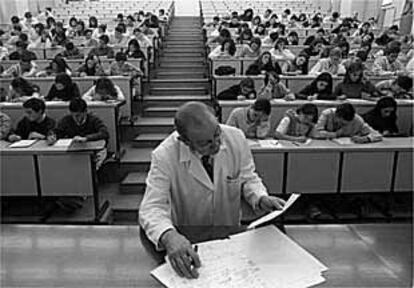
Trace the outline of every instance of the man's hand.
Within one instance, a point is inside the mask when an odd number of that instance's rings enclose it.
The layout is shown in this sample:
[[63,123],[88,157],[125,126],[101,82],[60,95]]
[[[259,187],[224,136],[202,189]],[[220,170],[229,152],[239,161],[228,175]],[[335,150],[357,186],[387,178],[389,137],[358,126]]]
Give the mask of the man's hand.
[[73,138],[73,141],[79,143],[83,143],[87,142],[87,138],[86,137],[76,136]]
[[199,275],[197,270],[201,265],[199,257],[196,251],[192,247],[191,243],[182,235],[175,230],[171,229],[163,234],[160,240],[164,246],[167,252],[168,257],[173,268],[177,273],[180,277],[193,278],[198,278]]
[[10,142],[16,142],[21,140],[21,137],[19,135],[13,134],[9,136],[8,139]]
[[317,100],[318,96],[318,94],[316,93],[312,95],[307,97],[307,100],[311,101],[316,100]]
[[351,139],[354,143],[361,144],[370,142],[369,138],[366,136],[355,136],[351,137]]
[[337,100],[346,100],[347,98],[348,97],[344,94],[340,95],[337,97]]
[[267,212],[269,212],[275,210],[279,210],[283,209],[284,205],[285,205],[286,201],[280,198],[273,196],[265,195],[267,196],[262,196],[259,201],[259,207],[262,211]]
[[28,139],[33,140],[38,139],[40,140],[45,139],[45,136],[37,132],[30,132],[29,136],[28,134]]

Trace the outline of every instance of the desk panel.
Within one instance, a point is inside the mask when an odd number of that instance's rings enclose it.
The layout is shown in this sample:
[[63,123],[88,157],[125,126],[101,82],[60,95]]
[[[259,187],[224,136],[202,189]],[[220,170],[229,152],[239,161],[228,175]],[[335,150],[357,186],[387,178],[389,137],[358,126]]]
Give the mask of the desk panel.
[[0,154],[1,160],[0,159],[1,164],[1,196],[37,196],[38,194],[34,159],[33,155],[18,155],[16,154],[8,155]]
[[336,193],[337,188],[339,165],[339,153],[331,152],[324,153],[314,151],[316,152],[290,152],[288,156],[287,175],[287,181],[286,192],[289,193],[297,192],[302,193]]
[[396,171],[396,175],[394,187],[394,192],[403,192],[407,191],[410,192],[414,191],[413,188],[413,152],[399,152],[397,166]]
[[282,194],[283,190],[284,153],[270,152],[265,152],[253,151],[253,155],[257,172],[262,179],[270,194]]
[[90,159],[91,153],[78,153],[74,153],[51,155],[38,155],[39,171],[39,178],[42,196],[88,196],[93,195],[93,177],[91,174],[92,169]]
[[392,174],[392,169],[394,154],[394,152],[377,152],[373,151],[361,152],[348,152],[344,153],[341,192],[386,192],[390,191]]

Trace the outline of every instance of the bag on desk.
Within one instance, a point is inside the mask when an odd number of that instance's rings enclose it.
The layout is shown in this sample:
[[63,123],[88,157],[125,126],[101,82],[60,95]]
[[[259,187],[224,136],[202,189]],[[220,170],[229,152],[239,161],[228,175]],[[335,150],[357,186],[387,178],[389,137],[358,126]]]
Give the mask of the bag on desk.
[[214,74],[220,76],[230,75],[234,75],[236,73],[236,69],[234,67],[228,66],[219,66],[219,67],[215,69]]

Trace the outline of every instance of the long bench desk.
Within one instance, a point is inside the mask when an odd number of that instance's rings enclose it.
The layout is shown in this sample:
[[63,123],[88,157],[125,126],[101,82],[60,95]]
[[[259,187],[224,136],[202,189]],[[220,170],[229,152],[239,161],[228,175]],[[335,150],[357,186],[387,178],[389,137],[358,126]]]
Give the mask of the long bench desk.
[[[132,115],[132,88],[130,84],[130,77],[118,76],[111,76],[110,78],[113,82],[115,84],[120,87],[125,97],[125,104],[121,107],[119,112],[121,117],[131,119]],[[40,91],[40,95],[46,96],[49,90],[54,83],[54,77],[43,77],[38,78],[27,78],[31,83],[39,86]],[[81,96],[85,93],[94,85],[96,81],[100,77],[91,76],[89,77],[73,77],[72,80],[78,84]],[[0,81],[0,87],[7,88],[10,84],[13,78],[2,78]]]
[[[0,237],[1,261],[1,287],[146,287],[165,287],[150,276],[150,271],[158,265],[159,261],[140,239],[140,232],[138,226],[111,226],[23,225],[2,225],[2,233]],[[412,287],[412,224],[358,224],[356,225],[316,225],[286,226],[286,234],[327,266],[329,270],[323,274],[327,281],[316,287]],[[264,245],[275,245],[275,243],[264,243]],[[276,264],[279,259],[274,259]]]
[[[271,115],[270,119],[272,132],[276,127],[288,109],[295,109],[306,103],[314,103],[318,108],[320,114],[325,109],[335,107],[343,101],[330,101],[318,100],[310,101],[304,100],[286,101],[282,99],[274,99],[271,101],[272,107]],[[398,105],[397,112],[397,124],[401,132],[410,135],[413,128],[414,123],[413,119],[414,115],[414,100],[397,100]],[[222,123],[226,122],[232,110],[238,107],[246,107],[250,105],[254,102],[253,100],[235,101],[227,101],[221,100],[219,104],[222,110]],[[353,104],[358,114],[362,114],[375,107],[375,103],[376,102],[356,99],[348,99],[347,101]]]
[[101,140],[92,142],[80,143],[73,143],[68,147],[62,147],[48,146],[45,141],[38,141],[31,146],[26,148],[9,148],[10,143],[5,141],[0,141],[1,169],[1,196],[30,196],[34,197],[53,196],[93,196],[94,204],[95,221],[99,221],[109,204],[106,200],[101,206],[99,199],[99,194],[97,186],[96,171],[94,157],[94,151],[102,150],[105,146],[105,142]]
[[307,144],[298,144],[282,140],[272,147],[264,147],[252,140],[250,142],[257,172],[262,178],[270,193],[275,194],[299,192],[304,193],[367,193],[376,192],[393,193],[414,191],[413,184],[413,160],[414,140],[412,136],[402,138],[385,138],[382,142],[363,144],[344,145],[328,140],[312,140]]
[[[110,137],[108,141],[108,151],[114,153],[117,159],[120,155],[120,134],[118,129],[119,115],[119,109],[125,103],[121,102],[114,103],[94,102],[88,102],[88,111],[92,112],[102,120],[107,127]],[[61,118],[69,113],[68,106],[70,105],[66,102],[53,101],[51,102],[46,102],[46,112],[48,116],[54,119],[58,122]],[[0,104],[0,110],[8,115],[11,119],[15,127],[18,121],[23,117],[24,112],[22,107],[22,103],[10,103],[4,102]]]

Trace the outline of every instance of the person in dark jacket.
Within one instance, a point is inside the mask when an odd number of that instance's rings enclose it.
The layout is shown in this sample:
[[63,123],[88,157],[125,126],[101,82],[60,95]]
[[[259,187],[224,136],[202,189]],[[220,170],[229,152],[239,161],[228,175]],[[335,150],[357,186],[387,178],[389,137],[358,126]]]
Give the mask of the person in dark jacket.
[[304,87],[301,91],[297,93],[296,97],[297,99],[316,100],[316,99],[321,100],[335,100],[335,97],[333,97],[332,92],[333,80],[331,74],[327,72],[323,72],[314,79],[311,83]]
[[366,123],[379,132],[385,136],[391,136],[398,135],[399,130],[396,123],[397,119],[396,113],[397,109],[397,105],[396,100],[392,97],[386,96],[388,97],[383,97],[378,100],[375,107],[371,110],[364,114],[362,116]]
[[15,130],[9,135],[8,140],[12,142],[18,141],[24,139],[38,139],[36,140],[46,139],[48,135],[50,135],[55,127],[55,120],[47,116],[45,112],[46,106],[44,101],[38,98],[31,98],[24,102],[23,107],[25,114],[24,118],[19,121]]
[[80,92],[77,84],[73,82],[70,76],[65,73],[59,73],[55,78],[55,82],[50,89],[45,99],[47,101],[51,101],[55,100],[60,101],[69,101],[75,98],[80,98]]
[[218,94],[217,98],[219,99],[217,100],[236,100],[255,99],[256,97],[256,93],[253,79],[252,79],[248,77],[248,78],[243,79],[239,84],[232,86]]
[[258,59],[249,66],[246,72],[246,75],[258,75],[273,71],[277,73],[278,74],[282,74],[282,71],[278,63],[273,59],[271,53],[268,51],[264,51]]

